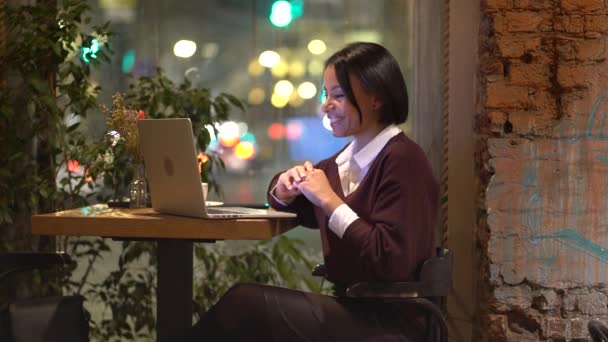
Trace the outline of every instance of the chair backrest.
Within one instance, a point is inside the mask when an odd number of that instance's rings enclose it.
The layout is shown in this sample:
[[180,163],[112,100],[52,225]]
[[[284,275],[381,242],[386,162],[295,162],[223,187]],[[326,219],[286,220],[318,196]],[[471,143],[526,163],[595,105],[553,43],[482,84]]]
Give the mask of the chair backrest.
[[346,291],[346,296],[353,298],[378,299],[389,302],[406,302],[414,305],[430,316],[430,322],[436,323],[435,328],[429,328],[427,332],[427,341],[447,341],[448,330],[444,314],[445,303],[451,287],[453,256],[452,251],[442,248],[438,248],[436,254],[422,264],[417,281],[407,282],[361,282],[351,285]]
[[[12,342],[23,341],[34,342],[41,341],[54,341],[81,342],[88,341],[89,330],[88,319],[83,307],[83,297],[78,296],[67,296],[21,299],[20,300],[12,299],[7,303],[2,303],[0,310],[0,341]],[[14,274],[38,269],[43,270],[63,266],[73,261],[66,253],[11,252],[13,253],[0,253],[0,282],[4,281]]]
[[447,297],[451,287],[453,255],[450,250],[439,248],[436,255],[425,261],[421,267],[419,274],[418,281],[400,282],[361,282],[351,285],[346,291],[346,297],[363,298],[383,298],[387,300],[405,298],[417,298],[421,297],[430,298],[434,298]]
[[591,320],[588,324],[588,330],[592,339],[593,342],[608,342],[608,327],[601,322],[596,320]]
[[419,292],[421,297],[446,297],[449,293],[451,285],[453,261],[453,252],[447,249],[442,248],[438,248],[436,256],[429,259],[424,262],[421,268],[419,276],[420,290]]

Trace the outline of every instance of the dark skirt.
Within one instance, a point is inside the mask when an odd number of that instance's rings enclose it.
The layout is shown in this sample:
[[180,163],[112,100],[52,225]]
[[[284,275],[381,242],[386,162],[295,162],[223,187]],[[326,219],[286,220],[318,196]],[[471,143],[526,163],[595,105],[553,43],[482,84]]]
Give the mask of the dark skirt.
[[329,296],[270,286],[249,284],[238,284],[233,287],[195,324],[190,332],[190,341],[276,341],[280,342],[311,341],[423,341],[426,334],[424,320],[402,304]]

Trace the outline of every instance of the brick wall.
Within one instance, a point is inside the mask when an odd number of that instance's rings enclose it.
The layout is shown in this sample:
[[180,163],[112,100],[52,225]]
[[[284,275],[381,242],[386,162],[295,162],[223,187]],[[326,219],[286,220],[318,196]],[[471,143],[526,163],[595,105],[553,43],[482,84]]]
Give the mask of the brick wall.
[[484,0],[482,6],[479,46],[479,112],[476,118],[476,169],[482,185],[479,195],[478,234],[484,270],[481,281],[479,307],[481,315],[477,338],[490,341],[587,340],[586,324],[591,319],[608,320],[608,300],[606,286],[608,282],[608,60],[608,0]]

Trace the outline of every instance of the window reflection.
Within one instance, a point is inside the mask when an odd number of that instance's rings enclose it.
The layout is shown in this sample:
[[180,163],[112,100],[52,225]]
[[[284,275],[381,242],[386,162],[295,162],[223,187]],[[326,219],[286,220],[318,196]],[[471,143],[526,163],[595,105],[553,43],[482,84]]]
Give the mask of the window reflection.
[[96,74],[96,81],[103,86],[105,103],[116,91],[125,91],[130,77],[151,76],[160,65],[176,83],[186,77],[195,85],[210,88],[214,93],[227,92],[247,101],[248,105],[246,112],[233,112],[230,122],[222,123],[210,147],[221,155],[227,170],[218,176],[223,188],[223,201],[230,203],[264,202],[269,178],[280,170],[307,159],[316,162],[333,154],[349,140],[334,138],[324,125],[320,108],[323,62],[333,52],[352,41],[373,41],[385,45],[400,62],[409,87],[411,83],[411,43],[410,14],[411,0],[352,1],[340,0],[299,0],[283,1],[261,0],[171,1],[167,0],[102,0],[91,2],[100,23],[110,19],[115,35],[110,39],[114,53],[112,64]]

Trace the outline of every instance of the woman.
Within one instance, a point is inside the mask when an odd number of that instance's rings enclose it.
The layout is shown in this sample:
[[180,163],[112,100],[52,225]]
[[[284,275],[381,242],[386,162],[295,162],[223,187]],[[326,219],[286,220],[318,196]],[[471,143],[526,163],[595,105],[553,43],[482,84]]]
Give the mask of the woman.
[[395,304],[349,299],[342,296],[348,286],[359,281],[414,281],[419,265],[434,254],[434,235],[438,206],[438,186],[424,153],[416,144],[404,135],[397,125],[406,121],[408,104],[406,86],[397,62],[385,48],[375,43],[353,43],[332,55],[326,62],[323,79],[326,98],[322,106],[330,121],[333,134],[338,137],[352,136],[354,140],[333,156],[314,165],[307,161],[275,176],[269,187],[269,202],[273,208],[296,212],[302,225],[320,228],[327,278],[335,284],[335,297],[261,285],[237,285],[228,291],[193,329],[200,339],[226,341],[419,341],[424,329],[415,316]]

